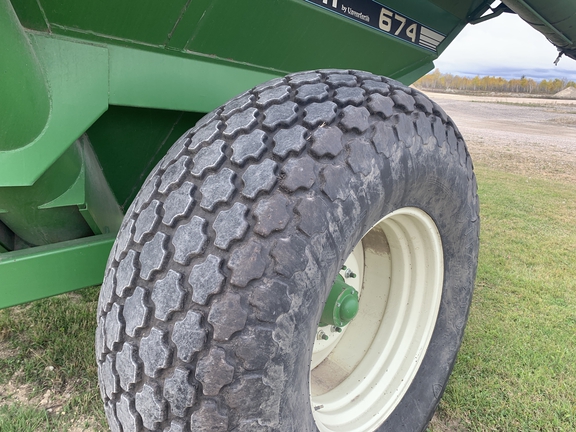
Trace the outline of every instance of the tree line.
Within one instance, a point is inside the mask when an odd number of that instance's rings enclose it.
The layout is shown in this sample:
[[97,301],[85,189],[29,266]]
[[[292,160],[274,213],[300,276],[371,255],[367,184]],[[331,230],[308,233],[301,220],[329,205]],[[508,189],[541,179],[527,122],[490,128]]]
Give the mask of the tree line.
[[416,81],[415,86],[423,89],[451,91],[473,91],[506,92],[537,94],[554,94],[570,86],[576,88],[576,82],[563,79],[543,80],[539,82],[524,76],[519,79],[515,79],[507,80],[501,77],[487,76],[482,77],[476,76],[472,78],[449,74],[441,73],[439,69],[435,70]]

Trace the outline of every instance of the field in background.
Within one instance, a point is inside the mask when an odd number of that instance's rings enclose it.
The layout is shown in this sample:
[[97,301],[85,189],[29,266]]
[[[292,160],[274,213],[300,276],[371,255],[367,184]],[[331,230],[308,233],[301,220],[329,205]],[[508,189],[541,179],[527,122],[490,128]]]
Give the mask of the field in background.
[[523,76],[519,78],[507,80],[501,77],[491,76],[482,76],[468,77],[441,73],[439,69],[435,69],[434,71],[419,79],[414,85],[418,88],[430,91],[455,92],[458,93],[488,93],[492,92],[507,93],[522,95],[556,95],[559,97],[576,98],[576,82],[558,78],[549,80],[544,79],[538,82],[532,79]]
[[[475,295],[462,349],[449,385],[430,430],[434,432],[461,431],[576,431],[576,312],[576,126],[576,108],[511,105],[481,102],[476,99],[466,101],[438,100],[456,122],[467,141],[476,166],[481,204],[482,227],[480,261]],[[21,306],[0,311],[0,430],[12,432],[43,431],[99,431],[106,429],[98,389],[93,351],[97,287]]]

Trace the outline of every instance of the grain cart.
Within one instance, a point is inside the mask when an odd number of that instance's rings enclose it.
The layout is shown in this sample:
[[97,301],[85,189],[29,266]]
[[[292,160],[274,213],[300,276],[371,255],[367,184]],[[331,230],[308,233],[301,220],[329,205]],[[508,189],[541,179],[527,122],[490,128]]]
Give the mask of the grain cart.
[[459,348],[469,308],[478,257],[479,208],[472,163],[458,129],[439,106],[408,85],[433,68],[433,62],[467,23],[481,21],[513,10],[547,36],[565,55],[574,56],[575,3],[509,0],[493,9],[483,0],[252,0],[81,1],[71,0],[0,0],[0,307],[5,307],[101,283],[95,351],[105,412],[112,431],[421,431],[426,427],[443,392]]

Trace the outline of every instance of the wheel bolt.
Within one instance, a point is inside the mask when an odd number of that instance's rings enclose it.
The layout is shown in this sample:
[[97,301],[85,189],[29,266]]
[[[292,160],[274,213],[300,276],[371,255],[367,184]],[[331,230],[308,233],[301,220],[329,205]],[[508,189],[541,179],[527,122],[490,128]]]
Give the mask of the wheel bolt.
[[356,278],[357,276],[349,267],[347,270],[346,268],[345,275],[344,273],[345,278]]
[[320,331],[317,336],[317,339],[320,340],[328,340],[329,338],[328,334],[327,336],[323,331]]

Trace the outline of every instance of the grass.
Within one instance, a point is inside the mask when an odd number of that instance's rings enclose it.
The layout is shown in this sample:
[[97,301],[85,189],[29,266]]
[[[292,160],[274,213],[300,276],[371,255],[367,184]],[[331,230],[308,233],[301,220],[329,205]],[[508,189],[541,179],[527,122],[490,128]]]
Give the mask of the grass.
[[576,431],[576,262],[576,186],[509,174],[479,166],[477,170],[482,219],[480,259],[475,294],[463,345],[455,369],[431,430],[510,431]]
[[[476,291],[462,349],[450,382],[430,430],[434,431],[576,431],[576,249],[576,186],[511,174],[481,166],[477,169],[482,219],[481,249]],[[98,288],[92,288],[0,311],[0,431],[100,431],[106,428],[98,390],[93,348]]]
[[0,430],[4,432],[19,432],[27,430],[54,430],[51,426],[54,422],[50,421],[48,414],[45,410],[41,410],[15,404],[7,406],[5,405],[0,407]]
[[105,421],[97,385],[97,375],[93,351],[94,344],[95,318],[99,287],[94,287],[0,311],[0,341],[1,345],[0,370],[0,431],[53,431],[70,430],[73,426],[83,430],[88,426],[93,430],[104,430]]

